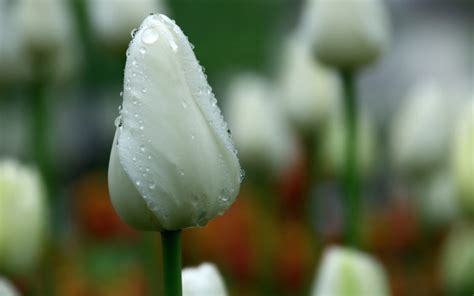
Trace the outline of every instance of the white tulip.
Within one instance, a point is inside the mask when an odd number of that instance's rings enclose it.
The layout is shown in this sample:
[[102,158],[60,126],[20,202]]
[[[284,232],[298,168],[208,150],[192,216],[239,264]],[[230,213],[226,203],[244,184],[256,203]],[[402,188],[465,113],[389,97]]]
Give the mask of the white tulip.
[[281,95],[284,108],[289,117],[300,129],[309,130],[311,131],[325,124],[334,108],[341,101],[341,87],[339,77],[335,71],[327,68],[319,63],[313,56],[309,47],[304,41],[294,37],[289,39],[285,46],[280,76]]
[[459,118],[455,128],[452,162],[453,170],[457,188],[459,200],[463,210],[473,215],[474,215],[474,96],[472,100],[466,104],[466,108]]
[[307,0],[306,14],[303,18],[302,26],[308,27],[299,30],[307,32],[311,35],[317,57],[323,62],[329,65],[344,68],[351,68],[360,66],[371,63],[378,58],[381,54],[388,47],[389,39],[389,27],[388,16],[384,5],[383,0],[346,0],[342,1],[330,0]]
[[447,295],[470,295],[474,289],[473,273],[474,267],[474,229],[473,225],[465,224],[460,224],[454,226],[446,241],[441,258],[441,265],[440,263],[442,280],[447,290]]
[[66,46],[67,43],[71,42],[71,38],[74,34],[74,29],[71,14],[65,1],[57,0],[17,0],[14,5],[14,12],[16,19],[16,24],[18,28],[18,33],[23,40],[28,51],[41,54],[53,54],[60,48]]
[[182,276],[183,296],[226,296],[227,294],[224,282],[217,268],[212,264],[208,263],[204,263],[199,266],[194,268],[185,268],[182,272]]
[[[346,162],[346,144],[346,128],[342,114],[334,114],[325,129],[322,130],[321,145],[317,145],[316,149],[321,149],[323,165],[330,171],[340,174],[342,174],[344,170]],[[365,111],[360,114],[358,119],[357,136],[357,166],[359,174],[366,176],[370,174],[374,168],[376,160],[376,133],[374,124],[369,114]]]
[[388,284],[386,276],[383,268],[375,259],[368,255],[355,250],[339,247],[329,247],[323,254],[318,276],[313,287],[312,296],[356,296],[375,295],[380,296],[389,295]]
[[40,258],[46,230],[46,221],[47,213],[44,189],[38,172],[31,168],[21,165],[15,161],[9,159],[0,161],[0,269],[8,270],[14,273],[26,273],[31,272]]
[[273,89],[268,81],[254,74],[245,74],[235,78],[229,89],[226,108],[224,113],[228,119],[229,125],[232,131],[233,138],[238,149],[241,160],[247,164],[256,164],[260,167],[264,167],[277,172],[288,166],[293,159],[295,152],[295,140],[286,122]]
[[88,9],[91,25],[93,32],[96,36],[98,41],[103,43],[106,46],[115,46],[124,47],[129,41],[129,37],[132,30],[138,27],[144,18],[151,13],[166,13],[163,1],[155,0],[87,0]]
[[7,279],[0,276],[0,295],[3,296],[17,296],[21,295],[19,293],[11,282],[7,280]]
[[391,129],[391,136],[390,151],[393,164],[395,165],[396,169],[404,173],[424,173],[440,165],[445,161],[449,146],[449,137],[451,130],[454,111],[454,105],[446,100],[438,86],[432,83],[423,83],[415,87],[409,94],[394,117]]
[[174,22],[164,15],[150,15],[143,22],[133,39],[127,52],[127,58],[121,115],[116,121],[117,128],[111,154],[109,169],[109,188],[113,205],[120,216],[129,224],[139,229],[158,230],[175,230],[188,227],[205,225],[209,220],[224,212],[234,201],[239,190],[242,175],[238,159],[226,124],[222,116],[215,97],[197,60],[188,39]]
[[30,69],[29,74],[42,75],[47,75],[47,78],[54,82],[62,82],[70,78],[76,71],[80,63],[79,45],[76,37],[72,14],[66,1],[56,0],[19,0],[11,3],[11,12],[14,19],[16,38],[20,39],[19,43],[21,47],[17,50],[22,54],[20,62],[27,65]]

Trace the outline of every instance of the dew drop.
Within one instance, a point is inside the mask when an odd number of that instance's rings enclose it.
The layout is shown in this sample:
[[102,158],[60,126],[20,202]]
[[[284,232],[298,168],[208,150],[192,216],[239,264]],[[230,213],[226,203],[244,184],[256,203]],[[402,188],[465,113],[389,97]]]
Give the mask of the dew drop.
[[174,40],[170,39],[169,42],[169,44],[171,48],[174,52],[177,52],[178,48],[178,46],[175,42]]
[[151,183],[149,186],[149,188],[150,190],[154,190],[156,188],[156,184],[155,183]]
[[138,185],[138,188],[141,184],[140,181],[136,181],[135,183],[137,187]]
[[182,104],[183,108],[186,109],[187,108],[187,104],[183,99]]
[[141,152],[145,152],[145,150],[146,150],[144,145],[140,145],[140,150]]
[[149,160],[153,159],[152,158],[151,154],[150,156],[149,154],[147,158],[149,159],[147,160]]
[[143,47],[142,46],[139,50],[139,52],[143,55],[147,54],[146,53],[146,49]]
[[134,38],[138,30],[136,28],[132,30],[131,33],[131,37]]
[[119,95],[121,96],[119,97],[123,97],[123,91],[120,91]]
[[114,120],[114,125],[117,127],[121,127],[122,125],[122,118],[123,117],[119,116]]
[[191,139],[194,140],[195,140],[195,135],[193,134],[191,134]]
[[144,126],[142,124],[139,128],[140,130],[144,130]]
[[143,88],[142,91],[142,93],[145,93],[143,94],[147,93],[147,89],[145,88]]
[[148,28],[144,30],[142,34],[142,41],[146,44],[151,44],[155,43],[158,39],[159,36],[157,31],[153,28]]
[[184,177],[185,174],[183,170],[181,169],[180,168],[179,172],[182,177]]

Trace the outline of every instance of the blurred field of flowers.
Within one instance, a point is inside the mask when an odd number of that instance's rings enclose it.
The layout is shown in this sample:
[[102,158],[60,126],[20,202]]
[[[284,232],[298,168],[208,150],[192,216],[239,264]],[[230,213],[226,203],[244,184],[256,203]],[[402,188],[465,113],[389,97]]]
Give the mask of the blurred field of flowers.
[[336,275],[326,282],[318,278],[320,267],[336,265],[339,260],[367,279],[352,279],[362,290],[385,271],[389,295],[472,295],[474,291],[474,21],[472,1],[415,0],[385,0],[389,16],[391,41],[386,53],[376,62],[358,73],[357,173],[361,181],[360,249],[368,256],[327,246],[344,245],[344,203],[342,183],[346,129],[343,118],[342,82],[336,70],[316,60],[305,39],[310,0],[167,0],[0,0],[0,296],[6,278],[23,295],[162,295],[161,254],[158,233],[135,231],[121,221],[111,205],[107,182],[107,169],[121,97],[126,51],[132,32],[149,13],[158,12],[172,16],[192,42],[197,57],[204,68],[232,133],[245,176],[238,199],[226,213],[202,227],[183,230],[183,267],[209,262],[218,267],[230,295],[312,295],[326,295],[331,287],[340,285]]

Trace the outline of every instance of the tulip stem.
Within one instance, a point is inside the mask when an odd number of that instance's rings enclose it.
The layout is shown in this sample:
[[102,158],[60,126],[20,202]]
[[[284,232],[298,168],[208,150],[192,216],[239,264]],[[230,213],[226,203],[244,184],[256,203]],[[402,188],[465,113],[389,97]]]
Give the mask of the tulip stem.
[[164,288],[164,296],[182,296],[181,265],[181,230],[177,230],[175,231],[165,231],[161,232],[162,244],[163,248],[163,266]]
[[355,81],[356,75],[353,70],[342,69],[341,73],[344,95],[344,112],[346,132],[345,135],[345,165],[343,181],[345,198],[344,237],[345,243],[353,247],[357,247],[359,242],[360,198],[359,194],[360,188],[357,172],[357,149],[358,145],[357,140],[357,126],[358,122],[357,115],[357,109],[356,88]]

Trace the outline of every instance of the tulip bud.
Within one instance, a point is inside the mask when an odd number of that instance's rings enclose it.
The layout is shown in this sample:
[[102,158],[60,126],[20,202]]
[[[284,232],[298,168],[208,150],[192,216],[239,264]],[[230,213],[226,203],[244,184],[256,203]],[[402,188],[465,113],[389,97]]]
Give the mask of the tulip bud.
[[452,161],[453,170],[458,193],[459,201],[463,211],[474,216],[474,99],[467,104],[467,108],[458,120],[455,130],[454,139],[454,143]]
[[[341,114],[334,114],[329,123],[323,131],[322,134],[321,146],[316,147],[316,149],[321,149],[323,166],[330,172],[334,172],[338,174],[342,174],[344,170],[346,161],[345,158],[346,127],[344,123],[344,119]],[[357,131],[357,168],[360,175],[367,176],[373,171],[376,158],[376,139],[375,128],[371,119],[367,112],[362,112],[358,120]]]
[[21,58],[21,63],[28,63],[28,66],[32,68],[34,74],[39,75],[46,75],[55,82],[61,82],[70,77],[74,74],[79,64],[79,53],[74,26],[71,20],[72,18],[66,2],[59,0],[19,0],[13,2],[11,12],[15,19],[15,26],[21,46],[20,50],[23,54]]
[[388,17],[382,0],[347,0],[343,1],[325,0],[308,0],[307,12],[303,20],[303,25],[311,28],[305,30],[312,33],[313,42],[316,55],[323,63],[341,68],[352,68],[362,66],[374,62],[388,46],[389,40],[389,28]]
[[474,229],[472,225],[456,225],[446,240],[446,244],[443,249],[441,264],[441,270],[442,280],[446,289],[446,295],[470,295],[474,289],[473,273],[474,267]]
[[0,277],[0,295],[3,296],[18,296],[20,295],[11,282],[6,279],[2,277]]
[[24,41],[27,51],[37,54],[50,54],[70,41],[73,30],[70,14],[66,2],[58,0],[19,0],[15,2],[15,13],[19,34]]
[[300,129],[307,130],[312,130],[325,124],[329,118],[331,113],[335,107],[341,100],[341,90],[340,79],[336,72],[320,64],[312,55],[309,48],[304,41],[293,38],[287,42],[284,52],[283,59],[283,64],[280,75],[280,81],[283,105],[289,117]]
[[111,154],[109,166],[109,189],[114,207],[123,220],[135,228],[146,230],[175,230],[188,227],[205,225],[209,220],[223,213],[234,201],[239,190],[242,175],[238,159],[226,124],[217,105],[217,101],[195,56],[188,39],[174,22],[164,15],[150,15],[145,19],[135,35],[127,51],[122,108],[116,123],[117,128]]
[[392,124],[391,139],[391,157],[396,169],[404,173],[415,174],[423,174],[440,165],[445,161],[448,148],[452,117],[453,113],[452,106],[443,96],[440,89],[434,83],[425,83],[417,86],[409,94],[402,104],[400,109],[395,116]]
[[88,10],[92,29],[98,41],[108,47],[113,46],[117,46],[123,49],[129,41],[130,32],[135,28],[139,26],[141,21],[149,14],[157,12],[164,13],[165,11],[163,1],[155,0],[88,0]]
[[283,116],[269,82],[259,76],[250,74],[246,74],[235,79],[229,89],[225,113],[228,118],[229,125],[233,133],[233,138],[240,153],[241,160],[247,165],[253,165],[266,168],[270,170],[280,171],[289,165],[295,153],[295,140],[288,127]]
[[226,296],[227,294],[225,286],[222,278],[217,268],[212,264],[208,263],[204,263],[199,266],[194,268],[185,268],[182,272],[182,276],[183,296]]
[[0,269],[8,270],[13,273],[27,273],[32,271],[39,259],[41,252],[43,242],[45,237],[47,212],[45,200],[44,188],[37,171],[28,167],[21,165],[15,161],[11,160],[2,160],[0,163]]
[[389,295],[388,285],[385,273],[381,265],[373,258],[365,254],[358,251],[340,247],[330,247],[324,253],[322,259],[318,277],[315,282],[315,285],[312,292],[312,296],[324,296],[328,295],[337,296],[345,296],[349,295],[353,296],[376,295],[380,296]]

